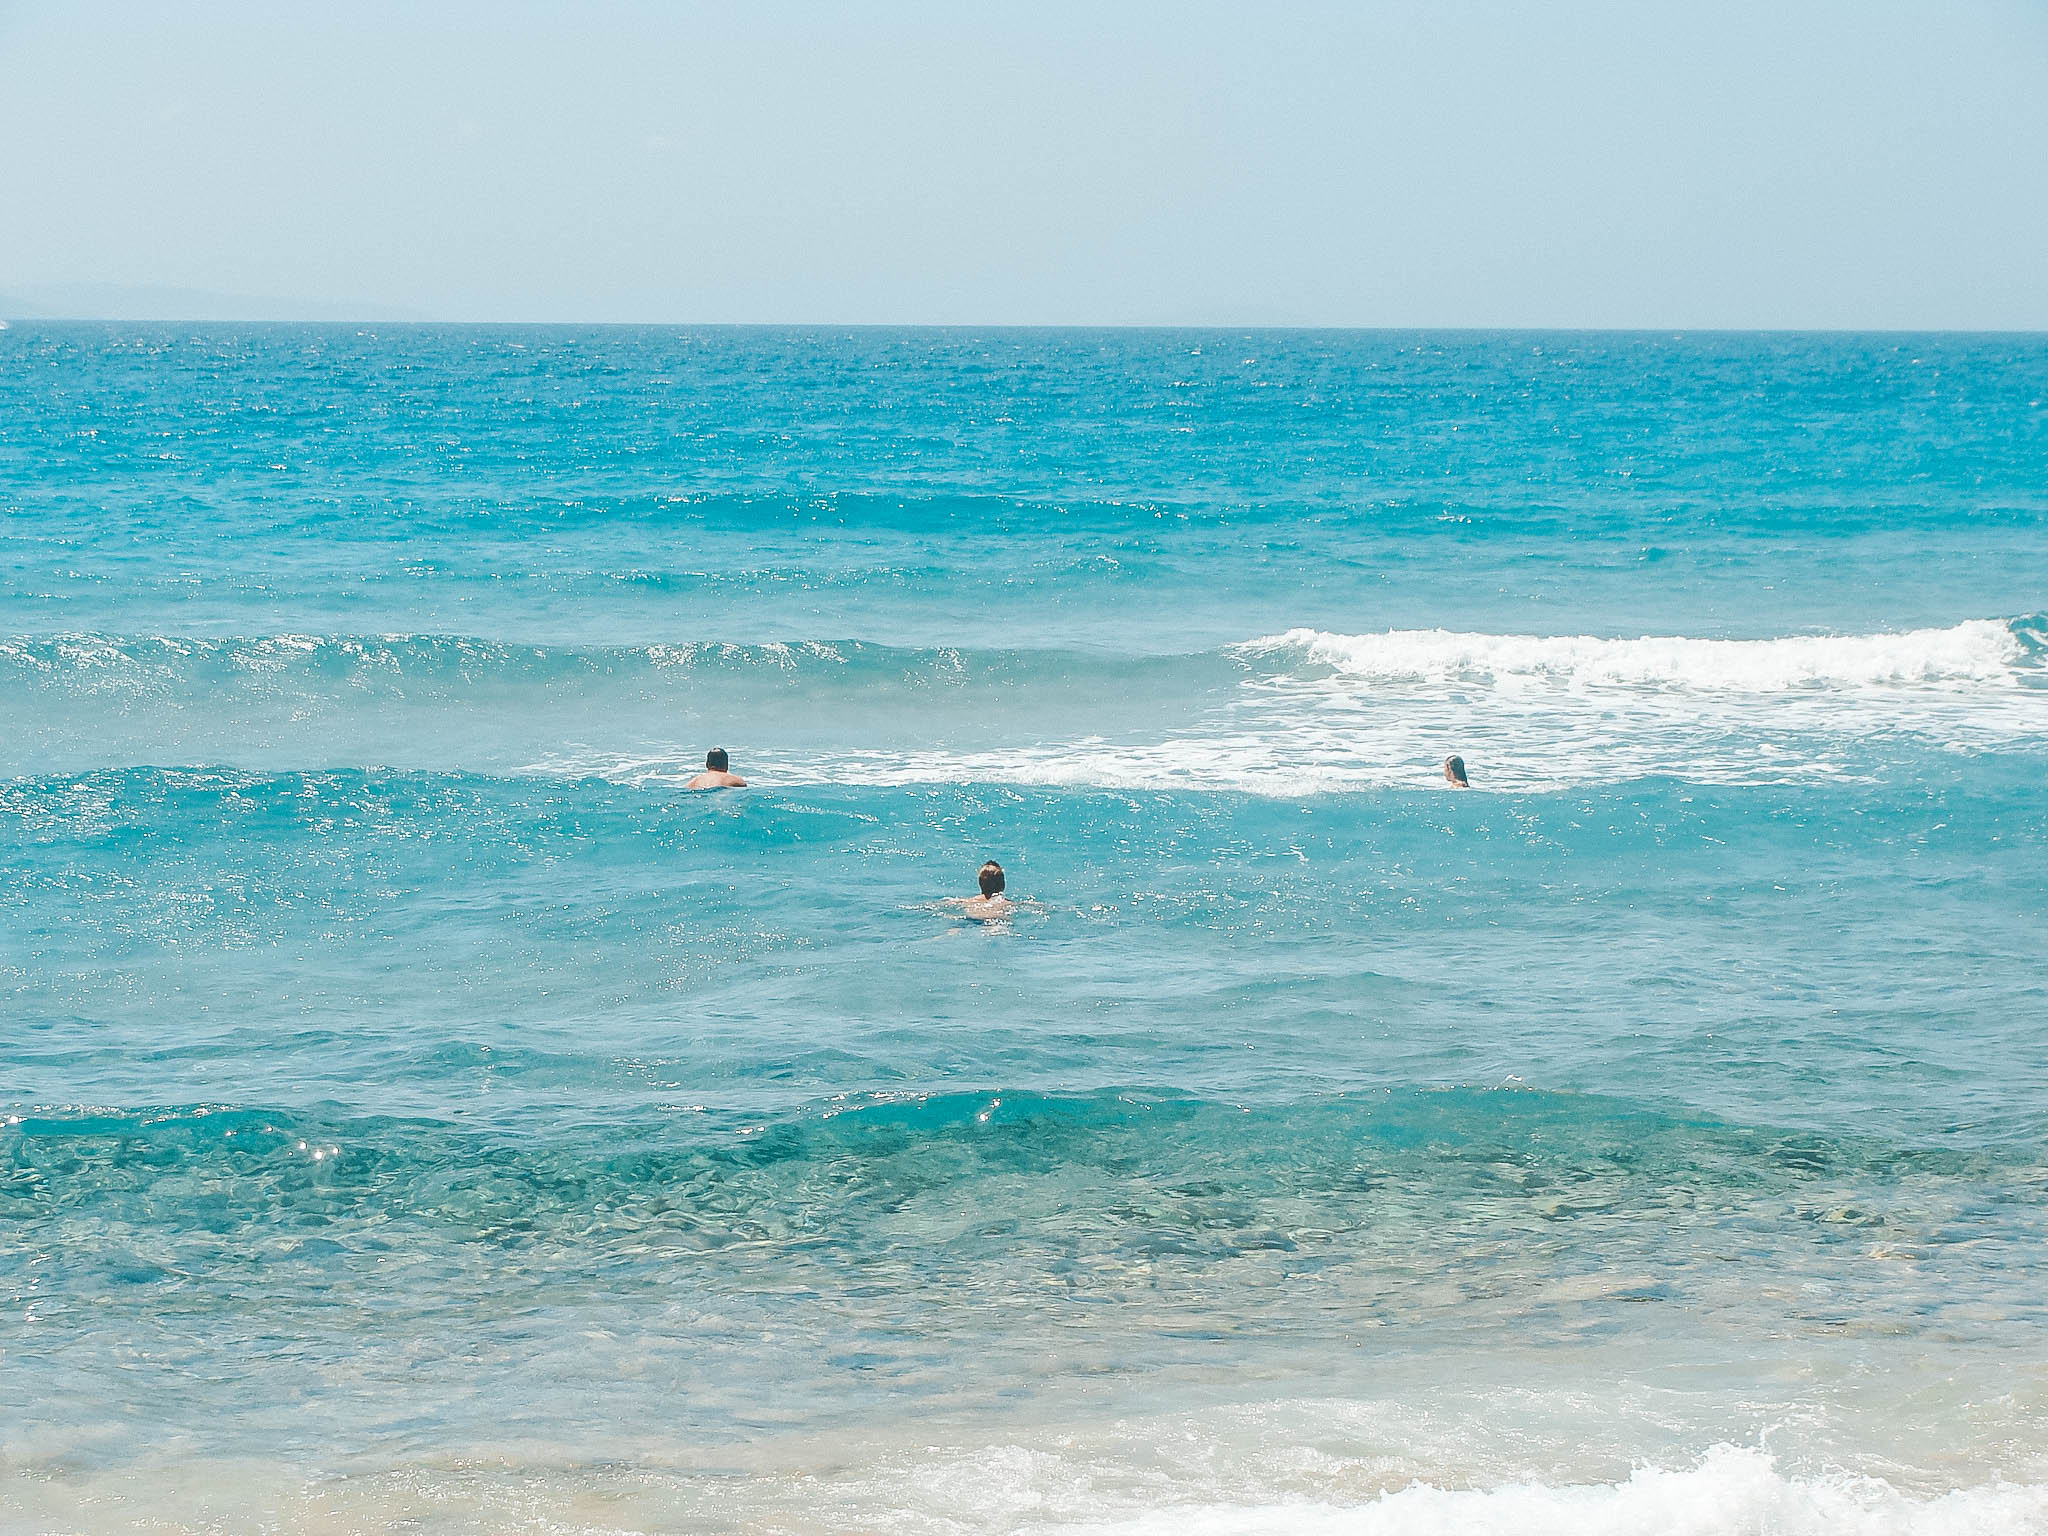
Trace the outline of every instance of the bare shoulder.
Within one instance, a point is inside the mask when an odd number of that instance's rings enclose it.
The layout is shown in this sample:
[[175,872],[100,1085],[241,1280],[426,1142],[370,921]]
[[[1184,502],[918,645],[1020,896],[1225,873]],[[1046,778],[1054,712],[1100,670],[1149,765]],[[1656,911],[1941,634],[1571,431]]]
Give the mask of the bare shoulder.
[[726,772],[708,770],[698,774],[688,781],[685,788],[691,790],[704,790],[747,787],[747,781],[740,776]]

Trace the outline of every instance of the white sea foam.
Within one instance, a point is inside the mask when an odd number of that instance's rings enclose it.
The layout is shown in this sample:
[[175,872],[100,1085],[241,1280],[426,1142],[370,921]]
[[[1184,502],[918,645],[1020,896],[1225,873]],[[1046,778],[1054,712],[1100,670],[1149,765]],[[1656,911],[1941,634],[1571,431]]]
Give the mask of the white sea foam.
[[2048,1531],[2048,1486],[1997,1484],[1917,1498],[1878,1478],[1841,1475],[1799,1478],[1786,1475],[1760,1450],[1722,1446],[1688,1470],[1641,1469],[1615,1484],[1518,1484],[1486,1489],[1446,1489],[1419,1482],[1359,1505],[1299,1502],[1262,1505],[1188,1504],[1110,1519],[1057,1522],[1024,1527],[1035,1536],[1966,1536],[2005,1536]]
[[308,1478],[304,1468],[259,1461],[186,1461],[171,1467],[58,1477],[22,1468],[0,1477],[0,1520],[19,1529],[263,1529],[460,1532],[488,1529],[578,1536],[674,1527],[810,1531],[824,1535],[887,1530],[910,1536],[2041,1536],[2048,1531],[2048,1485],[1995,1481],[1941,1492],[1915,1493],[1877,1477],[1844,1473],[1789,1475],[1764,1451],[1723,1445],[1686,1468],[1641,1467],[1617,1482],[1516,1482],[1484,1487],[1445,1487],[1419,1480],[1363,1498],[1283,1497],[1241,1502],[1217,1498],[1200,1473],[1186,1483],[1132,1466],[1081,1465],[1058,1453],[1002,1445],[933,1462],[696,1477],[674,1465],[672,1453],[574,1465],[529,1446],[486,1458],[440,1457],[427,1464]]
[[[1444,756],[1462,754],[1481,788],[1543,790],[1656,776],[1703,784],[1787,783],[1877,777],[1896,753],[1979,752],[2048,743],[2048,676],[2033,629],[1978,619],[1951,627],[1900,633],[1745,640],[1655,637],[1634,640],[1418,631],[1355,636],[1300,629],[1247,641],[1232,650],[1244,670],[1235,688],[1191,696],[1184,724],[1145,734],[1107,729],[1114,712],[1102,699],[1075,697],[1073,735],[997,748],[765,752],[753,759],[765,780],[856,785],[978,783],[1152,791],[1184,789],[1285,796],[1434,784]],[[593,774],[647,784],[685,779],[697,769],[693,751],[561,752],[534,764],[537,771]]]
[[1026,651],[899,650],[817,642],[739,646],[711,643],[578,651],[429,636],[116,641],[94,636],[0,642],[0,661],[29,725],[0,744],[0,772],[41,772],[144,761],[296,767],[367,764],[681,783],[697,771],[707,732],[738,746],[753,777],[782,784],[1004,784],[1134,791],[1221,791],[1288,797],[1436,783],[1444,756],[1463,755],[1477,788],[1531,791],[1657,777],[1707,785],[1883,778],[1902,761],[2048,745],[2048,644],[2039,618],[1890,633],[1741,640],[1670,636],[1629,639],[1417,630],[1355,635],[1296,628],[1191,657],[1120,658]]
[[1947,628],[1845,636],[1797,636],[1744,640],[1662,636],[1623,638],[1486,634],[1433,630],[1389,631],[1383,634],[1340,634],[1300,628],[1251,640],[1237,649],[1248,658],[1293,654],[1356,681],[1441,688],[1520,689],[1649,689],[1736,694],[1875,688],[2015,688],[2022,682],[2029,650],[2011,624],[1994,620],[1972,620]]

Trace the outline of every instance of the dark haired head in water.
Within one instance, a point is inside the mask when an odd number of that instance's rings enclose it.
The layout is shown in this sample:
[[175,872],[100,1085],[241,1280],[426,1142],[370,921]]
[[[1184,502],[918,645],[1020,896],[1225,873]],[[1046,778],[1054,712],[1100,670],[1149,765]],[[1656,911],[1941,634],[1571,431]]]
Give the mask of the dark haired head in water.
[[983,864],[977,873],[979,894],[971,897],[949,899],[944,905],[955,908],[966,918],[977,923],[1005,925],[1017,908],[1004,893],[1005,888],[1005,873],[997,862],[990,860]]
[[706,754],[704,771],[691,779],[686,787],[690,789],[714,789],[746,787],[746,780],[729,772],[729,760],[727,751],[723,747],[710,749]]
[[1447,758],[1444,765],[1444,778],[1455,787],[1470,787],[1462,757],[1454,755]]

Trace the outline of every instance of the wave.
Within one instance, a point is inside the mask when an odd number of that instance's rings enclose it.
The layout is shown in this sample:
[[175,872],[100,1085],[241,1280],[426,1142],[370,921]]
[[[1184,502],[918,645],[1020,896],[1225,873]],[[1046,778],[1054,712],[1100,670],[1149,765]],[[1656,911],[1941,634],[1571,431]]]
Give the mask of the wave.
[[[0,1201],[18,1217],[139,1198],[153,1178],[152,1209],[166,1216],[187,1200],[203,1207],[221,1180],[242,1180],[264,1196],[191,1226],[194,1241],[209,1242],[228,1227],[254,1232],[311,1212],[427,1216],[469,1238],[514,1208],[537,1239],[558,1221],[574,1242],[596,1207],[649,1223],[699,1229],[707,1222],[812,1233],[916,1193],[973,1203],[984,1180],[1005,1181],[1020,1201],[1042,1184],[1053,1204],[1044,1230],[1101,1219],[1122,1230],[1205,1230],[1220,1252],[1243,1238],[1257,1246],[1310,1206],[1371,1205],[1382,1186],[1452,1204],[1479,1195],[1557,1214],[1633,1206],[1662,1217],[1661,1194],[1684,1181],[1702,1205],[1743,1211],[1765,1191],[1803,1190],[1812,1204],[1871,1181],[1921,1178],[1931,1203],[1948,1181],[2024,1182],[2040,1171],[2031,1147],[1938,1146],[1711,1119],[1604,1095],[1516,1086],[1379,1089],[1266,1102],[1133,1089],[1081,1092],[1012,1088],[850,1092],[783,1105],[756,1083],[740,1104],[689,1102],[705,1088],[634,1099],[611,1118],[585,1111],[552,1127],[528,1105],[513,1114],[514,1129],[425,1117],[239,1105],[15,1107],[0,1118],[0,1144],[17,1170],[63,1172],[62,1180],[30,1178]],[[417,1053],[413,1070],[440,1083],[506,1083],[532,1075],[557,1092],[577,1064],[542,1053],[456,1044]],[[1102,1192],[1108,1185],[1234,1189],[1222,1207],[1085,1207],[1076,1191]],[[450,1191],[448,1176],[489,1170],[493,1184]],[[616,1092],[629,1075],[606,1068],[582,1084]],[[1320,1242],[1350,1228],[1309,1220]],[[820,1169],[846,1176],[827,1191],[816,1182]],[[135,1156],[146,1156],[150,1179],[137,1180]]]
[[1228,1497],[1230,1453],[1184,1422],[1142,1427],[1171,1438],[1079,1454],[1070,1433],[1045,1446],[1013,1442],[967,1451],[938,1446],[872,1460],[835,1441],[823,1464],[794,1471],[745,1465],[695,1475],[670,1444],[615,1428],[610,1452],[584,1449],[572,1431],[549,1444],[501,1440],[472,1454],[382,1466],[359,1455],[347,1478],[312,1477],[303,1463],[245,1454],[231,1461],[185,1458],[176,1477],[146,1463],[82,1474],[67,1435],[14,1462],[0,1495],[41,1528],[172,1522],[180,1529],[286,1522],[302,1511],[366,1530],[413,1528],[425,1503],[445,1526],[599,1533],[620,1530],[616,1515],[592,1523],[592,1508],[636,1511],[635,1525],[805,1530],[822,1534],[890,1529],[911,1536],[1589,1536],[2037,1536],[2048,1531],[2048,1484],[1995,1479],[1934,1493],[1861,1472],[1789,1472],[1766,1449],[1718,1443],[1685,1466],[1642,1465],[1616,1481],[1531,1480],[1464,1486],[1419,1478],[1362,1498],[1353,1491],[1359,1469],[1322,1435],[1253,1454],[1287,1470],[1248,1480],[1287,1485],[1255,1500]]
[[0,687],[66,685],[88,693],[189,693],[216,687],[378,688],[543,685],[610,679],[799,682],[854,691],[938,677],[969,683],[1113,688],[1137,674],[1177,673],[1209,686],[1222,679],[1257,685],[1328,681],[1458,692],[1610,689],[1741,695],[1838,690],[2014,688],[2048,684],[2048,616],[1970,620],[1948,628],[1862,635],[1727,639],[1646,636],[1638,639],[1412,630],[1351,634],[1297,628],[1212,651],[1179,655],[1127,655],[1094,651],[886,645],[852,639],[746,643],[711,641],[615,646],[551,646],[456,635],[280,635],[249,637],[67,635],[0,639]]
[[0,662],[27,676],[50,679],[68,675],[87,685],[197,685],[232,678],[280,678],[415,681],[550,681],[561,678],[664,671],[787,674],[803,670],[961,665],[956,648],[935,648],[922,652],[852,641],[806,641],[747,644],[710,642],[605,647],[522,644],[461,635],[321,635],[289,633],[252,637],[67,635],[0,640]]
[[1981,752],[2048,742],[2048,620],[2039,615],[1905,632],[1761,639],[1556,637],[1413,630],[1351,635],[1298,628],[1191,655],[879,644],[855,640],[563,647],[434,635],[219,638],[68,636],[0,641],[0,701],[22,725],[0,744],[0,773],[48,773],[149,763],[294,768],[369,766],[593,777],[655,785],[687,779],[713,742],[734,747],[753,776],[788,784],[1010,784],[1121,790],[1198,790],[1293,796],[1429,783],[1445,755],[1464,755],[1480,787],[1531,790],[1659,776],[1700,783],[1783,783],[1882,775],[1899,752]]
[[1232,682],[1245,668],[1225,651],[1190,655],[1132,655],[1096,651],[892,645],[854,639],[742,642],[706,641],[599,646],[518,643],[460,634],[321,635],[293,633],[250,637],[70,635],[0,638],[0,699],[9,691],[65,694],[105,702],[125,700],[206,706],[290,696],[311,703],[490,697],[513,690],[543,691],[555,700],[583,696],[619,703],[630,689],[649,700],[685,701],[692,690],[743,689],[814,693],[821,698],[996,689],[1106,691],[1142,678]]
[[1028,1525],[1035,1536],[1340,1536],[1403,1536],[1457,1532],[1477,1536],[1657,1536],[1764,1536],[1943,1536],[1966,1532],[1978,1536],[2048,1532],[2048,1485],[1997,1483],[1925,1497],[1902,1490],[1880,1478],[1845,1474],[1789,1476],[1763,1451],[1722,1445],[1686,1469],[1640,1468],[1623,1481],[1607,1484],[1514,1484],[1482,1489],[1445,1488],[1419,1481],[1356,1506],[1302,1500],[1262,1505],[1185,1504],[1109,1519],[1066,1520]]
[[1350,680],[1390,685],[1507,690],[1532,687],[1752,694],[1836,689],[2013,687],[2047,681],[2048,616],[2012,620],[1970,620],[1947,628],[1847,636],[1795,636],[1761,639],[1504,635],[1419,630],[1347,635],[1299,628],[1245,642],[1238,650],[1251,658],[1292,657]]
[[[1483,788],[1531,791],[1659,777],[1700,784],[1791,784],[1880,777],[1900,753],[1979,753],[2048,742],[2048,620],[2035,616],[1908,632],[1744,640],[1668,637],[1618,639],[1416,631],[1343,635],[1300,629],[1247,641],[1213,658],[1238,664],[1233,672],[1211,671],[1181,696],[1178,716],[1155,710],[1144,734],[1127,729],[1147,695],[1135,688],[1119,696],[1125,715],[1070,694],[1055,739],[979,743],[816,745],[802,754],[765,754],[762,766],[785,778],[853,785],[986,783],[1140,791],[1220,791],[1289,797],[1435,784],[1437,764],[1454,751],[1467,758]],[[694,773],[693,759],[582,749],[543,755],[533,769],[659,785]]]
[[1648,636],[1633,638],[1416,630],[1345,634],[1298,627],[1204,653],[1162,656],[1039,648],[889,645],[847,638],[740,643],[713,640],[608,646],[559,646],[440,634],[209,636],[120,636],[88,633],[0,638],[0,663],[23,677],[68,675],[89,683],[131,677],[200,683],[227,676],[373,677],[474,680],[489,676],[520,680],[640,671],[773,676],[801,673],[867,682],[876,674],[936,671],[1002,677],[1095,675],[1150,664],[1190,665],[1236,658],[1239,672],[1307,676],[1330,673],[1373,682],[1459,687],[1508,685],[1518,679],[1573,686],[1754,693],[1802,690],[2048,681],[2048,614],[2010,619],[1972,619],[1949,627],[1855,635],[1801,635],[1748,639]]

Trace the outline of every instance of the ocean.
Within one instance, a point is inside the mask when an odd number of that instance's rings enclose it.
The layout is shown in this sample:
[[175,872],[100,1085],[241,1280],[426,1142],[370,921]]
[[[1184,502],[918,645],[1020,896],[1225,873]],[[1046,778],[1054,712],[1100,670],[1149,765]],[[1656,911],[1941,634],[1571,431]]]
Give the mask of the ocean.
[[[2048,1532],[2048,336],[86,325],[20,321],[0,341],[0,1525],[25,1531],[1052,1533]],[[988,857],[1004,864],[1017,915],[982,925],[951,907]],[[713,746],[752,787],[686,791]]]

